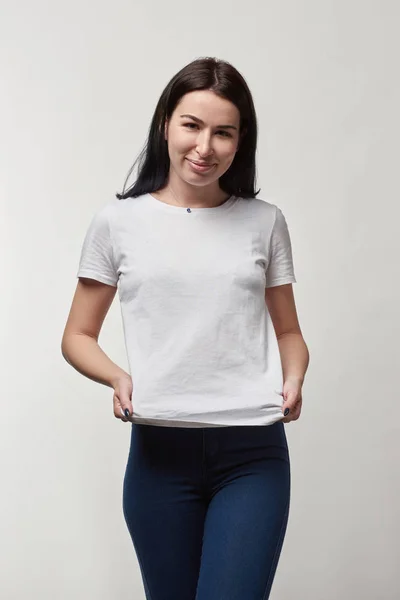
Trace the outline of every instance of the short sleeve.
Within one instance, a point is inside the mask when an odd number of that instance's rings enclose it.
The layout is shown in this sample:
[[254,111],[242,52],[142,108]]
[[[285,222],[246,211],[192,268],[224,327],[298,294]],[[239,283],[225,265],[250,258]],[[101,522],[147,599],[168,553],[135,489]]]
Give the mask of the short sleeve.
[[82,247],[77,277],[85,277],[97,280],[106,284],[117,286],[118,278],[118,272],[115,264],[113,246],[110,229],[107,207],[105,207],[94,215],[86,233]]
[[296,282],[294,270],[292,251],[290,236],[285,217],[280,209],[276,206],[275,220],[270,239],[269,254],[269,261],[266,273],[266,288]]

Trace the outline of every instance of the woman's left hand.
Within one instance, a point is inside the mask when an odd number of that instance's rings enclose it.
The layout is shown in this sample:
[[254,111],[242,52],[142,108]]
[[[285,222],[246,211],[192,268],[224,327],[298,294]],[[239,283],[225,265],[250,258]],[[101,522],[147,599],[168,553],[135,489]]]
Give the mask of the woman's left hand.
[[289,413],[284,417],[282,421],[286,423],[293,421],[298,420],[300,416],[302,405],[302,383],[300,380],[293,378],[294,379],[289,378],[285,380],[283,387],[283,395],[284,401],[282,409],[283,413],[284,413],[286,409],[289,409]]

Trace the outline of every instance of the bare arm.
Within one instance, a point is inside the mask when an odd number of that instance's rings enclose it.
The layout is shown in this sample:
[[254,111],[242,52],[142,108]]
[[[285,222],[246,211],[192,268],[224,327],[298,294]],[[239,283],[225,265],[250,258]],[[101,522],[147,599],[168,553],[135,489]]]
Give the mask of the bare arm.
[[282,409],[284,416],[283,423],[295,421],[299,418],[302,407],[302,387],[309,362],[309,352],[302,335],[298,320],[293,291],[292,284],[285,284],[278,286],[274,286],[266,289],[265,294],[266,304],[272,320],[278,343],[282,366],[283,376],[283,395],[284,401]]
[[284,284],[284,285],[267,288],[265,292],[266,304],[272,320],[278,342],[282,365],[283,377],[285,381],[289,379],[296,380],[303,383],[309,362],[309,352],[304,340],[302,334],[298,320],[294,297],[292,284]]
[[94,381],[110,387],[115,388],[118,380],[125,377],[130,378],[129,374],[116,365],[104,352],[98,344],[98,339],[103,322],[114,298],[117,288],[91,279],[81,278],[78,282],[63,336],[61,346],[62,354],[66,361],[80,373]]
[[301,333],[287,333],[279,336],[278,341],[279,350],[281,358],[282,368],[284,381],[292,380],[296,380],[303,384],[309,361],[309,352]]

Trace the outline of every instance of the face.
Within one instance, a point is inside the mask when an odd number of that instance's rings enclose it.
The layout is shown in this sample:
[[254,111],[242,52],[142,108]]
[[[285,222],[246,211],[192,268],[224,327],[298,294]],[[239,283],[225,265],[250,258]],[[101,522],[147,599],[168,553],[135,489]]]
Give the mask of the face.
[[229,168],[238,149],[239,139],[240,113],[234,104],[210,91],[202,90],[189,93],[182,97],[165,128],[165,136],[167,140],[171,167],[175,175],[189,184],[197,186],[209,185],[218,180]]

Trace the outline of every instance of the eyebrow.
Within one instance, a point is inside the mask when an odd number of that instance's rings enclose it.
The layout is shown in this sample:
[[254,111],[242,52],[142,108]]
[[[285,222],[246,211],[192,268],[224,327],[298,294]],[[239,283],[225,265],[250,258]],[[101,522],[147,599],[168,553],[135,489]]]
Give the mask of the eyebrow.
[[[184,114],[179,116],[182,118],[190,118],[202,125],[205,123],[202,120],[195,116],[190,114]],[[237,130],[237,127],[236,127],[232,125],[218,125],[217,128],[222,129],[232,129]]]

